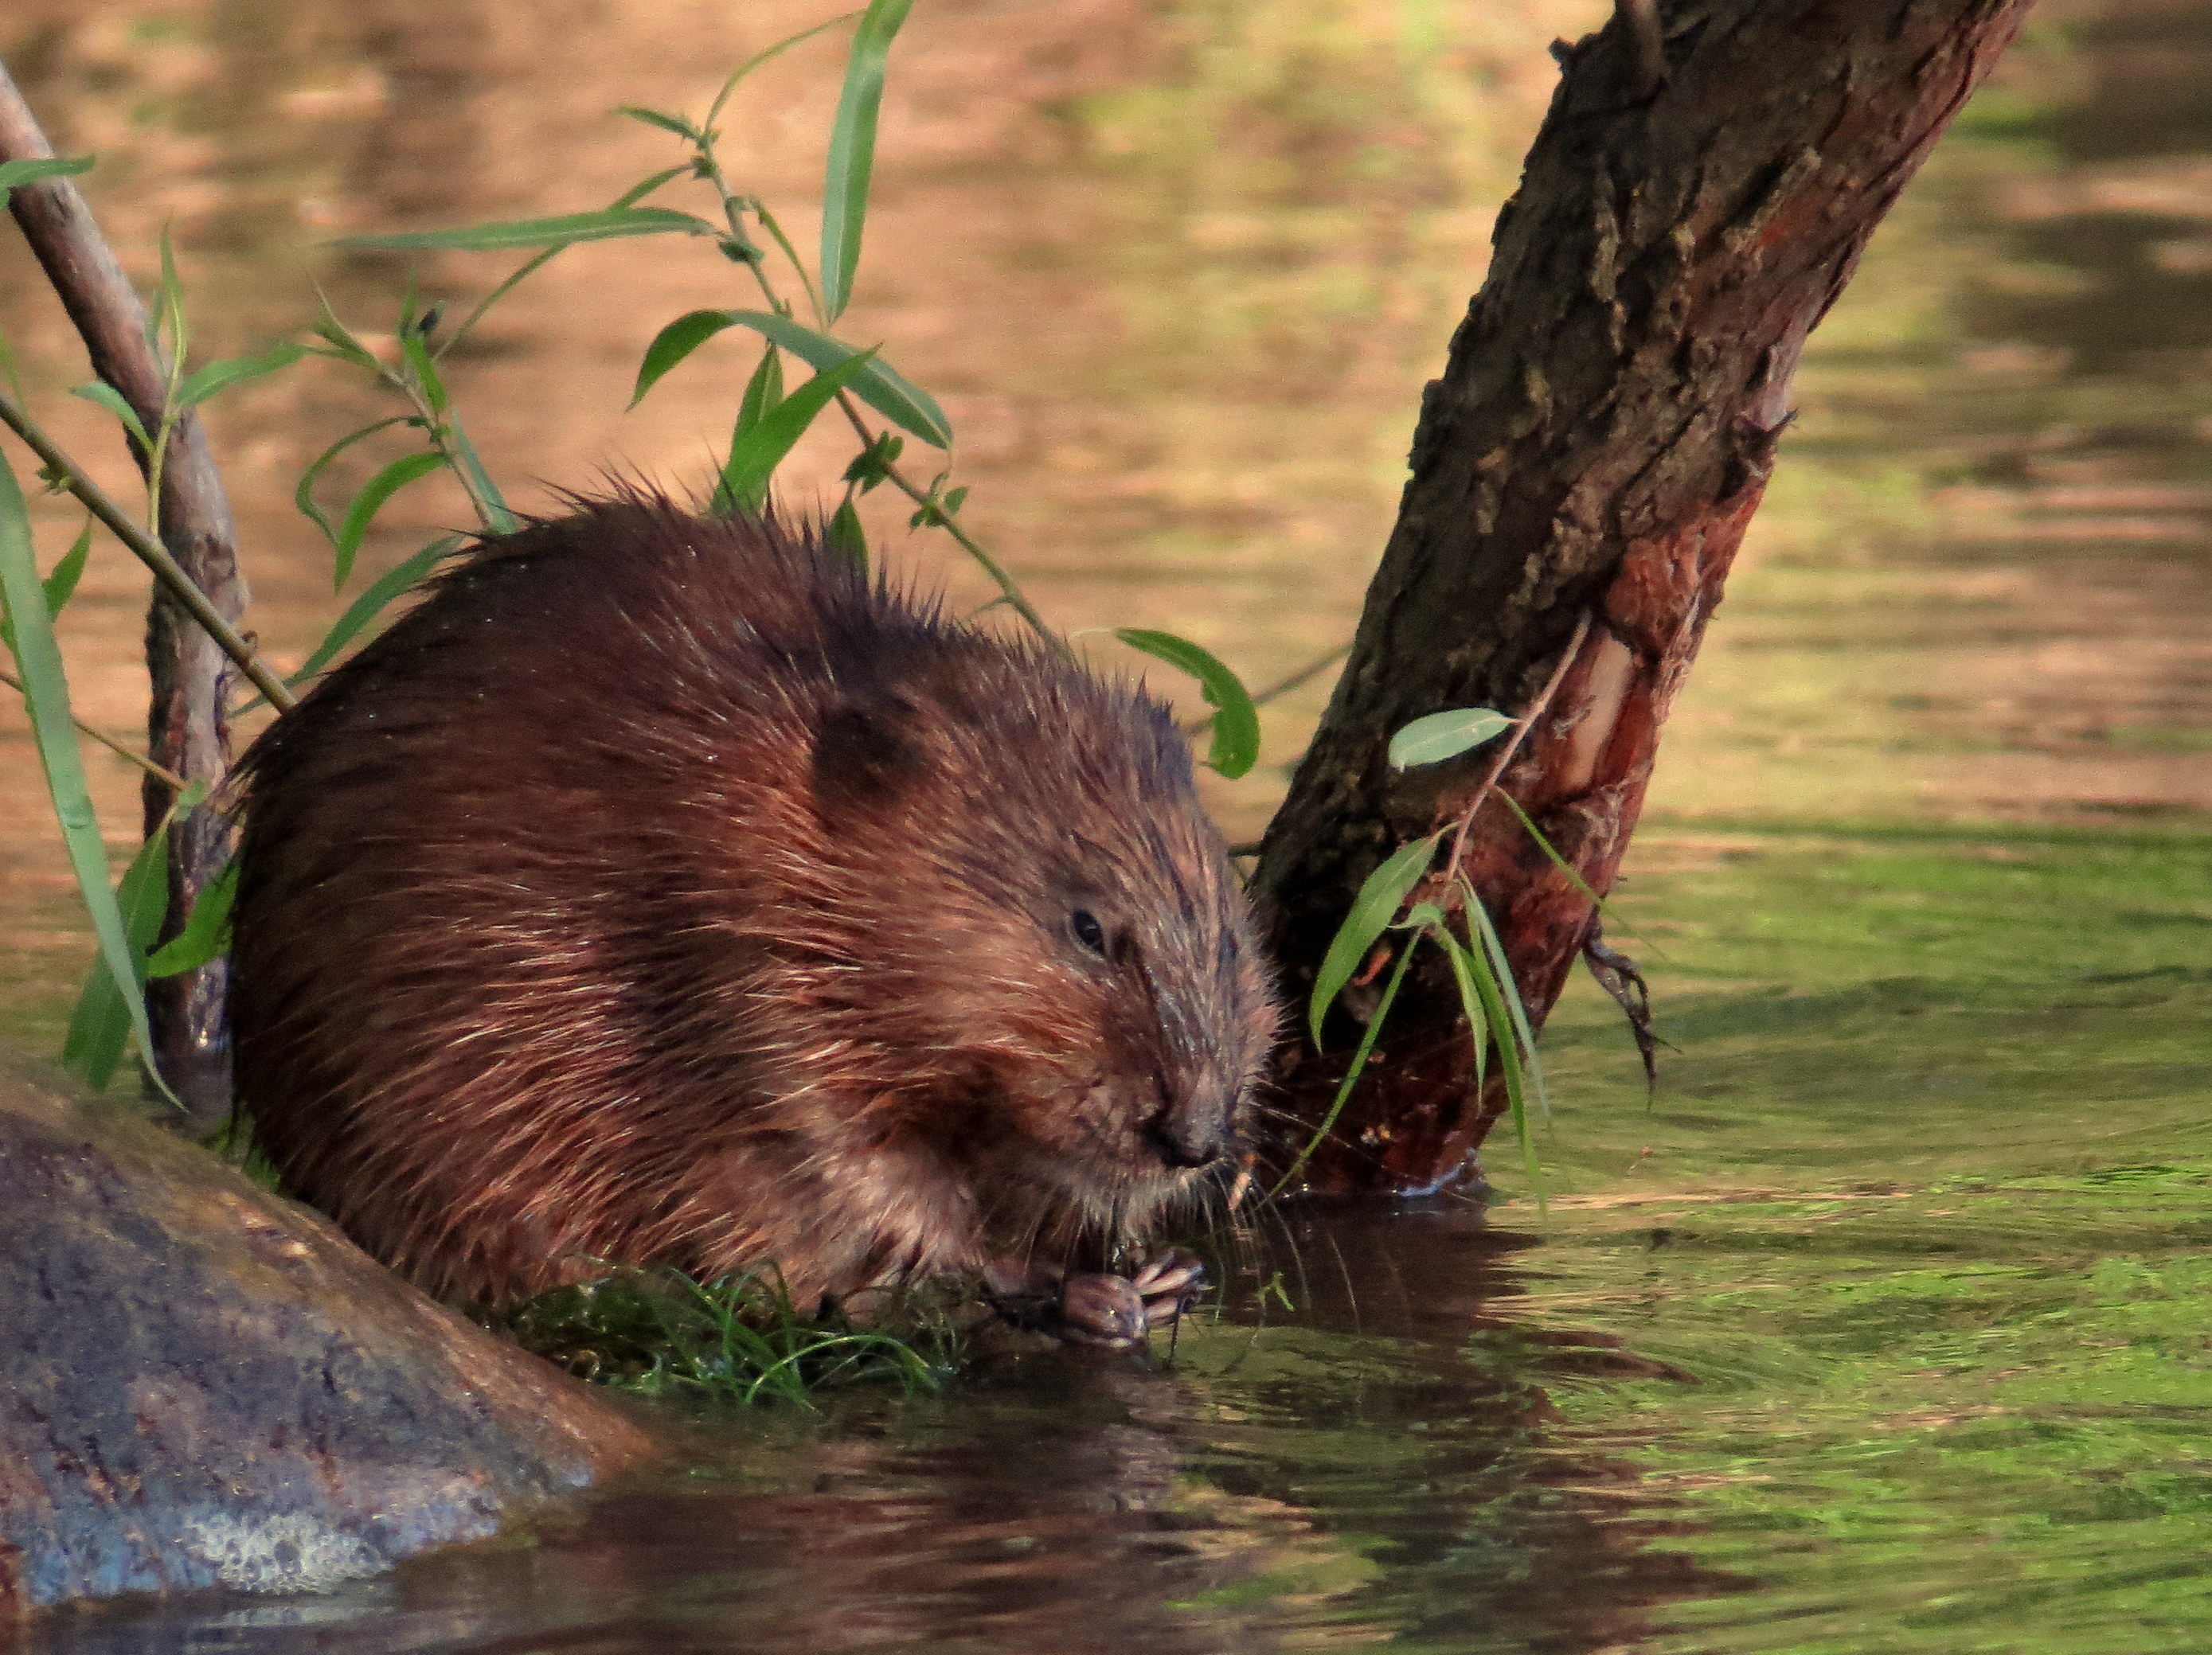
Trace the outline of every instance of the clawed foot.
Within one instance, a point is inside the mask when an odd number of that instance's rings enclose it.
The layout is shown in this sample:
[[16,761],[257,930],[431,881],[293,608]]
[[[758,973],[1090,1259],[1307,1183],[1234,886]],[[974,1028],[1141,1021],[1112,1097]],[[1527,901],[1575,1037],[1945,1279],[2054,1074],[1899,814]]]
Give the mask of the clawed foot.
[[993,1298],[1003,1315],[1018,1325],[1048,1331],[1071,1343],[1120,1347],[1139,1343],[1152,1328],[1172,1321],[1196,1303],[1206,1286],[1203,1263],[1186,1250],[1170,1248],[1146,1261],[1133,1277],[1101,1273],[1070,1274],[1054,1285],[1024,1283],[1030,1290],[1005,1291],[994,1282]]

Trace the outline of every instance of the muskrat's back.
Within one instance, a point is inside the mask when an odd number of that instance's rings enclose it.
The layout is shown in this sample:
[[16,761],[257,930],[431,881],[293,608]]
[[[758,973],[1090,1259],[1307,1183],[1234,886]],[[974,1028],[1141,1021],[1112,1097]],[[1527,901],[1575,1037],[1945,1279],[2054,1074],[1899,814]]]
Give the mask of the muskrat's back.
[[775,1263],[799,1299],[921,1272],[977,1270],[1132,1238],[1233,1153],[1274,1020],[1243,896],[1194,792],[1185,746],[1161,706],[1043,649],[988,636],[867,579],[847,560],[772,524],[696,518],[660,501],[618,500],[486,543],[252,749],[233,964],[239,1092],[287,1185],[434,1293],[489,1301],[553,1283],[590,1259],[661,1260],[706,1275]]

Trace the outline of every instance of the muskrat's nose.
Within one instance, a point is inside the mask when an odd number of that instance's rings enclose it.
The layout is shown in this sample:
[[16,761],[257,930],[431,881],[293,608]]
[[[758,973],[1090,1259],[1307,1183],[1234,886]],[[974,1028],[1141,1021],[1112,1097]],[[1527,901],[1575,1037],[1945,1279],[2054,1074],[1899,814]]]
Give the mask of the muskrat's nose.
[[1181,1107],[1170,1106],[1152,1118],[1144,1128],[1144,1137],[1170,1168],[1183,1169],[1204,1167],[1224,1158],[1229,1150],[1226,1111],[1186,1105]]

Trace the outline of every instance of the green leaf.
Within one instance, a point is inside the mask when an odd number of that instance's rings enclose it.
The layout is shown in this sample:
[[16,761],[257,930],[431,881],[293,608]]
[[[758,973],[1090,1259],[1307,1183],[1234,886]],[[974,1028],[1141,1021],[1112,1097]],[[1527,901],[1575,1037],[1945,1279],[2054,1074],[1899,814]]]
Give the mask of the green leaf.
[[[881,362],[873,362],[852,383],[853,392],[889,421],[938,449],[950,449],[954,438],[948,421],[934,400]],[[855,348],[773,312],[734,311],[725,312],[733,324],[750,328],[820,371],[849,359]]]
[[294,501],[297,509],[319,528],[325,538],[335,549],[338,533],[313,498],[313,489],[324,470],[337,457],[355,444],[403,421],[405,416],[395,415],[373,422],[343,436],[322,452],[304,471],[295,488]]
[[50,616],[58,616],[73,594],[88,560],[94,533],[94,520],[88,518],[78,537],[41,584]]
[[730,95],[750,74],[786,51],[823,32],[848,21],[860,14],[855,10],[838,15],[774,44],[749,58],[728,76],[712,102],[702,127],[711,130]]
[[733,445],[752,432],[782,400],[785,393],[780,353],[772,343],[766,347],[762,361],[750,378],[743,396],[733,433]]
[[118,390],[103,380],[94,380],[70,387],[69,393],[102,407],[114,415],[137,440],[144,452],[151,452],[153,443],[138,415]]
[[860,257],[888,51],[910,9],[913,0],[871,0],[858,27],[849,55],[828,153],[819,267],[824,319],[833,323],[847,307]]
[[617,107],[617,113],[669,132],[691,142],[697,142],[702,135],[686,119],[638,106],[623,105]]
[[[441,343],[434,355],[441,360],[453,350],[499,302],[530,276],[559,254],[568,243],[557,243],[541,251],[517,268],[476,304],[467,318]],[[692,169],[687,165],[661,170],[635,185],[612,203],[609,210],[623,210],[678,177],[690,175]]]
[[159,237],[161,280],[149,326],[149,339],[157,357],[161,355],[164,332],[168,341],[167,352],[172,367],[180,367],[186,356],[187,336],[180,277],[175,264],[170,229],[166,224]]
[[149,979],[165,978],[197,969],[224,954],[229,944],[229,920],[239,876],[239,864],[234,858],[200,891],[183,930],[146,959],[145,973]]
[[1316,1047],[1320,1046],[1322,1026],[1327,1012],[1363,964],[1371,949],[1398,913],[1407,894],[1427,872],[1442,832],[1402,846],[1369,875],[1331,943],[1316,977],[1309,1012],[1309,1028]]
[[892,431],[880,433],[849,463],[842,480],[856,486],[863,494],[887,482],[903,447],[903,439]]
[[375,356],[337,317],[328,297],[317,284],[315,288],[321,308],[321,315],[309,330],[330,344],[340,357],[374,373],[380,372],[380,365]]
[[482,524],[488,533],[501,535],[517,533],[521,523],[509,509],[457,417],[448,421],[446,429],[447,440],[460,474],[477,503]]
[[488,251],[564,246],[595,240],[677,233],[719,238],[724,232],[696,215],[667,209],[623,207],[528,220],[489,223],[449,230],[343,238],[332,245],[376,248]]
[[[88,518],[80,536],[40,584],[49,619],[57,617],[73,592],[88,560],[92,541],[93,522]],[[11,658],[19,656],[14,624],[5,603],[0,603],[0,646],[3,646]]]
[[[119,989],[113,973],[104,960],[93,966],[79,993],[64,1039],[62,1064],[95,1088],[105,1088],[121,1061],[133,1028],[133,1006],[143,1016],[143,982],[135,976],[129,993]],[[144,841],[112,894],[131,952],[134,973],[155,938],[167,910],[168,829],[165,824]]]
[[1260,746],[1260,729],[1256,706],[1236,674],[1203,647],[1174,634],[1146,629],[1117,628],[1113,634],[1123,643],[1181,669],[1200,681],[1205,701],[1216,709],[1212,720],[1212,739],[1206,762],[1223,776],[1233,779],[1247,774],[1257,760]]
[[656,336],[641,361],[629,407],[635,408],[659,379],[710,338],[736,324],[729,312],[702,310],[689,312],[664,327]]
[[419,584],[439,561],[452,554],[461,543],[460,536],[448,536],[428,546],[395,567],[368,586],[340,616],[300,669],[287,678],[287,684],[296,685],[320,672],[331,660],[394,600]]
[[36,564],[27,511],[12,467],[0,455],[0,590],[15,632],[14,652],[49,791],[79,888],[88,911],[104,965],[125,1000],[128,1021],[151,1065],[153,1044],[137,973],[137,952],[131,945],[114,892],[108,886],[106,856],[73,726],[66,676]]
[[88,155],[70,159],[52,158],[19,159],[0,163],[0,201],[4,201],[6,194],[19,185],[50,178],[82,173],[94,166],[94,157]]
[[1430,714],[1407,724],[1390,738],[1388,758],[1392,767],[1401,769],[1438,762],[1467,751],[1512,726],[1513,719],[1490,708],[1461,708]]
[[179,392],[179,406],[190,407],[202,403],[234,385],[275,373],[296,362],[307,354],[306,348],[294,342],[279,343],[258,355],[222,360],[203,367],[185,379]]
[[398,336],[403,358],[422,388],[427,403],[433,415],[441,420],[450,404],[449,394],[422,336],[410,318],[404,318]]
[[377,514],[393,494],[408,484],[442,468],[446,462],[434,452],[407,454],[383,467],[362,488],[350,504],[334,541],[335,558],[334,589],[342,588],[349,577],[356,556]]
[[747,511],[757,512],[765,501],[773,471],[834,395],[869,364],[874,352],[866,350],[815,375],[777,404],[757,425],[733,443],[717,495]]
[[827,525],[826,538],[830,546],[849,558],[864,572],[868,568],[869,553],[864,529],[849,497],[840,505]]
[[1486,1080],[1491,1026],[1486,997],[1478,984],[1478,973],[1487,969],[1449,931],[1440,917],[1431,931],[1446,953],[1455,981],[1473,1043],[1476,1090],[1478,1095]]
[[[1462,873],[1456,880],[1473,936],[1480,942],[1481,953],[1486,958],[1502,1003],[1502,1013],[1492,1013],[1493,1026],[1510,1025],[1515,1039],[1498,1041],[1509,1090],[1517,1083],[1518,1072],[1525,1066],[1539,1104],[1547,1118],[1551,1106],[1536,1049],[1534,1034],[1505,947],[1473,885]],[[1517,1042],[1519,1054],[1512,1052]]]
[[[1475,1042],[1477,1086],[1481,1086],[1486,1057],[1494,1034],[1510,1120],[1540,1211],[1546,1205],[1541,1171],[1530,1127],[1527,1104],[1528,1076],[1533,1071],[1540,1087],[1540,1070],[1535,1070],[1533,1047],[1528,1048],[1526,1065],[1516,1040],[1505,1033],[1512,1008],[1518,1005],[1518,995],[1509,976],[1501,981],[1491,961],[1442,929],[1433,934],[1446,947]],[[1489,923],[1470,888],[1462,882],[1462,894],[1486,927]]]

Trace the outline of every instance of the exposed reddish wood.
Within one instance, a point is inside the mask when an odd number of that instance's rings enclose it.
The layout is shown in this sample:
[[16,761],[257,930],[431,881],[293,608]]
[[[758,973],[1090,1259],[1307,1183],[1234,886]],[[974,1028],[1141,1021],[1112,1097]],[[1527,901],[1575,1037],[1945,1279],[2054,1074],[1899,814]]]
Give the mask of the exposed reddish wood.
[[[1413,718],[1452,706],[1530,706],[1584,615],[1594,618],[1559,688],[1501,779],[1588,885],[1607,890],[1638,816],[1668,708],[1687,673],[1766,476],[1802,343],[1840,291],[1875,224],[2019,24],[2028,0],[1682,0],[1659,7],[1666,72],[1653,93],[1645,5],[1559,55],[1566,70],[1516,196],[1500,215],[1492,267],[1425,400],[1402,507],[1330,710],[1267,836],[1255,881],[1290,991],[1301,996],[1361,880],[1396,846],[1462,816],[1482,787],[1484,753],[1399,774],[1387,768],[1388,737]],[[1504,1105],[1500,1092],[1474,1096],[1473,1048],[1439,960],[1410,974],[1363,1086],[1308,1175],[1317,1187],[1427,1190],[1455,1179]],[[1492,802],[1475,817],[1464,860],[1504,937],[1533,1017],[1549,1011],[1589,932],[1589,900],[1530,840],[1511,812]],[[1280,1076],[1294,1112],[1317,1120],[1341,1076],[1354,1026],[1339,1012],[1328,1055],[1287,1050]]]
[[[70,178],[58,178],[17,186],[9,195],[9,208],[82,337],[94,373],[122,392],[149,433],[159,422],[168,366],[147,337],[145,310]],[[157,585],[148,618],[149,756],[172,773],[218,788],[229,771],[228,735],[222,697],[229,664],[219,646]],[[229,507],[197,415],[187,409],[171,438],[163,468],[161,538],[175,560],[224,617],[235,623],[247,603]],[[217,1125],[229,1107],[229,1050],[225,1013],[226,967],[220,960],[200,970],[154,982],[148,996],[161,1072],[201,1127]],[[203,808],[178,821],[170,838],[170,902],[161,935],[164,940],[180,931],[199,891],[219,871],[231,852],[230,827],[217,809]],[[11,78],[0,68],[0,160],[49,158],[54,153]],[[168,812],[174,796],[167,784],[149,775],[142,791],[146,829],[149,834]]]

